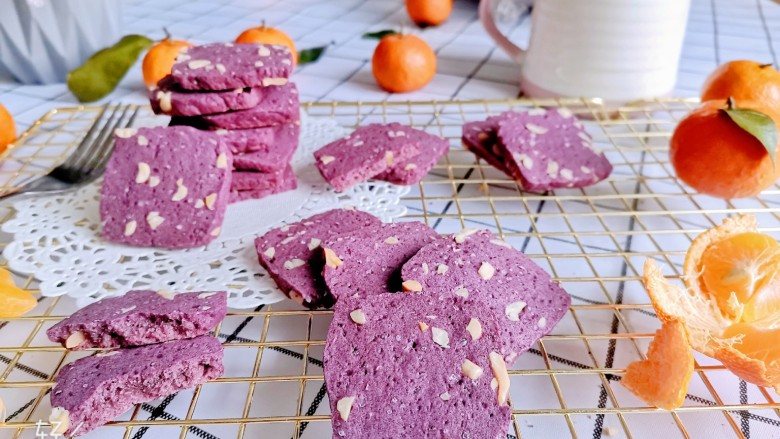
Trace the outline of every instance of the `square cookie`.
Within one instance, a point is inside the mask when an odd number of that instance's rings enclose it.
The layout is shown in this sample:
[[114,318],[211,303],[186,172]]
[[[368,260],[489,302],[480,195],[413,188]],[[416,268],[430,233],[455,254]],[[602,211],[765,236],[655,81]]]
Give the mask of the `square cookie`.
[[172,68],[171,75],[175,82],[184,89],[201,91],[212,90],[232,90],[248,87],[262,87],[284,85],[292,72],[292,56],[288,47],[280,45],[217,43],[213,43],[189,48],[181,52]]
[[107,240],[135,246],[169,248],[186,248],[204,245],[218,236],[228,201],[232,177],[232,155],[215,134],[188,127],[155,127],[117,130],[115,137],[115,149],[107,165],[101,192],[100,211],[103,237]]
[[280,86],[268,87],[264,92],[259,104],[249,109],[208,115],[185,117],[179,116],[171,118],[170,125],[185,125],[207,130],[240,130],[266,127],[296,122],[300,119],[298,91],[294,83],[290,83]]
[[419,140],[413,138],[407,134],[411,128],[397,123],[388,124],[371,124],[358,128],[350,135],[325,145],[314,153],[317,167],[324,179],[339,192],[346,190],[356,184],[367,180],[419,154]]

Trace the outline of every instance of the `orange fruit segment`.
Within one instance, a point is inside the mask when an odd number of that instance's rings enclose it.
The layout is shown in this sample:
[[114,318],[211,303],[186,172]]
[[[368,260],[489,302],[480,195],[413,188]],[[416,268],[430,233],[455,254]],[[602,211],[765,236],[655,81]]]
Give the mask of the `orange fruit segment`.
[[16,126],[12,116],[4,106],[0,103],[0,155],[11,144],[16,140]]
[[0,318],[11,318],[20,316],[32,310],[37,306],[37,302],[34,296],[27,291],[15,286],[10,272],[4,269],[0,269]]
[[645,263],[643,280],[652,303],[660,319],[664,322],[678,320],[685,324],[692,348],[722,362],[726,368],[745,381],[761,386],[768,386],[780,390],[780,332],[780,268],[777,255],[779,246],[772,237],[758,233],[756,218],[750,214],[727,218],[721,225],[706,231],[694,239],[687,253],[683,269],[686,289],[675,286],[664,277],[654,260],[648,259]]
[[293,65],[296,65],[298,61],[297,50],[294,42],[290,36],[281,30],[271,27],[265,26],[264,24],[259,27],[251,28],[244,31],[236,38],[235,42],[241,44],[275,44],[287,46],[290,50],[292,55]]
[[738,319],[754,320],[763,317],[764,312],[780,309],[780,287],[777,274],[780,269],[780,244],[770,236],[755,232],[748,232],[734,235],[714,243],[707,247],[701,257],[701,280],[703,288],[717,301],[719,307],[725,314]]
[[694,368],[694,360],[684,323],[677,321],[670,321],[664,323],[656,333],[647,353],[647,359],[629,364],[621,383],[630,391],[639,398],[651,405],[662,409],[671,410],[682,406]]
[[766,341],[771,340],[780,340],[780,328],[763,328],[751,323],[738,323],[727,328],[722,337],[728,339],[735,338],[739,341],[732,343],[732,347],[747,356],[769,364],[780,362],[780,344]]

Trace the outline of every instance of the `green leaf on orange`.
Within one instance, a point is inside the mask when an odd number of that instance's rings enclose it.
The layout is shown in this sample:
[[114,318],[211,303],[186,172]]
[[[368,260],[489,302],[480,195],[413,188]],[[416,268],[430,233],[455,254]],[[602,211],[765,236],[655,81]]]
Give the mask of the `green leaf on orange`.
[[363,34],[362,37],[364,39],[381,39],[387,36],[394,35],[398,34],[398,32],[394,30],[388,29],[387,30],[383,30],[375,32],[367,33]]
[[298,65],[302,65],[312,63],[317,61],[322,55],[326,51],[327,46],[322,46],[301,50],[298,54]]
[[773,119],[765,114],[754,110],[737,108],[730,99],[728,107],[723,110],[737,125],[757,139],[764,147],[769,154],[774,166],[777,153],[778,135],[778,129]]

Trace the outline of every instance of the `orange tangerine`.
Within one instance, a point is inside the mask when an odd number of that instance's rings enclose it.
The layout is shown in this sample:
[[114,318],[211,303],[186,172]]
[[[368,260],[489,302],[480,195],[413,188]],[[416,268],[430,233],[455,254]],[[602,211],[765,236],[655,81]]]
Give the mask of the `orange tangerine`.
[[162,78],[171,73],[172,67],[176,59],[181,52],[192,46],[192,43],[181,40],[174,40],[166,33],[166,38],[162,40],[150,48],[144,58],[142,64],[142,69],[144,81],[147,87],[154,87]]
[[32,310],[37,306],[37,302],[34,296],[27,291],[15,286],[10,272],[0,268],[0,318],[11,318],[20,316]]
[[16,126],[13,118],[9,111],[0,103],[0,154],[11,144],[16,140]]
[[248,29],[244,31],[236,38],[235,42],[241,44],[275,44],[287,46],[290,50],[292,55],[293,65],[297,64],[298,60],[298,56],[295,44],[291,37],[283,31],[266,25],[262,22],[261,26]]
[[435,52],[424,40],[414,35],[402,34],[394,34],[383,37],[377,46],[372,57],[372,73],[378,85],[386,91],[393,93],[403,93],[415,91],[427,85],[435,76],[437,61]]
[[656,407],[671,410],[682,406],[694,368],[694,360],[692,351],[684,324],[674,319],[663,324],[656,334],[648,349],[647,359],[631,363],[627,368],[621,384],[642,400]]
[[744,380],[762,386],[770,386],[780,391],[780,349],[776,342],[780,334],[780,282],[777,278],[780,267],[779,246],[771,237],[758,233],[756,218],[751,215],[741,215],[724,220],[723,224],[706,231],[694,239],[687,253],[683,268],[686,290],[671,284],[663,275],[653,259],[647,259],[644,269],[644,282],[654,308],[662,321],[679,320],[686,325],[691,346],[698,351],[721,361],[725,367]]

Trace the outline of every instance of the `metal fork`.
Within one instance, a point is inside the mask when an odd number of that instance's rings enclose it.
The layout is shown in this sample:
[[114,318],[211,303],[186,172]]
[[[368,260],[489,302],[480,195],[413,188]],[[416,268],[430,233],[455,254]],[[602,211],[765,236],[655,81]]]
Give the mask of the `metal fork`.
[[101,176],[112,153],[114,144],[113,139],[114,129],[132,126],[139,109],[132,110],[133,105],[116,105],[109,113],[110,103],[103,107],[95,122],[89,129],[84,138],[66,160],[43,177],[31,181],[0,195],[0,200],[6,200],[15,196],[25,194],[49,194],[65,192],[84,186]]

